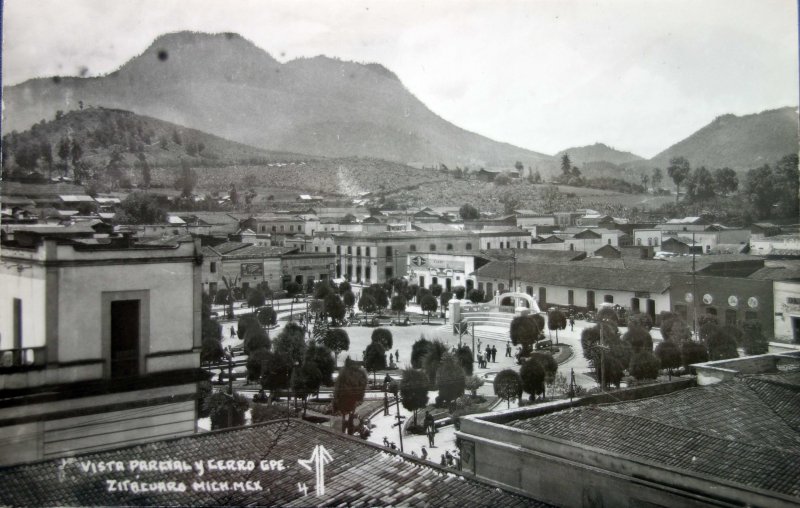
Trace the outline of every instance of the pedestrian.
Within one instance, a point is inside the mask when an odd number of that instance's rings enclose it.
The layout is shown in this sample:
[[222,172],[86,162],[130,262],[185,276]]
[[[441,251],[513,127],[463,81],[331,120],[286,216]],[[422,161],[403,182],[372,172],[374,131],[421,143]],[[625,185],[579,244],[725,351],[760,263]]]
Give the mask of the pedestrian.
[[485,360],[488,364],[489,361],[491,361],[491,349],[489,345],[487,345],[485,351]]
[[512,357],[512,350],[511,343],[510,340],[507,344],[506,351],[506,357]]
[[421,450],[421,456],[422,460],[427,460],[428,454],[426,448],[423,446]]
[[492,351],[492,362],[495,363],[496,363],[496,359],[497,351],[496,346],[493,345],[492,348],[491,353]]
[[570,328],[571,331],[574,331],[574,328],[575,320],[573,315],[571,315],[569,320]]
[[232,325],[230,328],[230,336],[231,338],[235,338],[236,336],[236,331],[234,327]]
[[428,410],[426,411],[424,419],[424,425],[426,433],[428,437],[430,447],[435,447],[434,439],[435,441],[435,421],[433,417]]
[[398,348],[395,352],[395,357],[397,362],[399,362],[399,350]]
[[416,458],[417,457],[416,452],[412,450],[411,453],[412,456]]
[[383,439],[383,444],[385,447],[389,447],[389,442],[386,436],[384,436]]
[[441,456],[440,465],[444,467],[447,465],[446,462],[445,456],[443,453]]
[[483,361],[483,355],[482,353],[478,353],[477,357],[478,359],[479,368],[484,368]]
[[453,457],[448,450],[445,453],[446,464],[448,467],[452,467],[453,465]]

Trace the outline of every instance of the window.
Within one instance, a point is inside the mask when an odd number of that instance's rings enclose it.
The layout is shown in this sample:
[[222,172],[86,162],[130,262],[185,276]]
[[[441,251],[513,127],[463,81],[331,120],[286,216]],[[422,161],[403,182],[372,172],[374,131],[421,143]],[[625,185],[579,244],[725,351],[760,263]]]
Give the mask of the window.
[[417,249],[415,244],[411,244],[409,247],[410,252],[416,252]]
[[527,249],[528,247],[528,243],[529,242],[525,241],[523,243],[523,249]]
[[393,254],[393,251],[391,246],[386,246],[385,250],[385,254],[387,258],[391,258]]
[[648,246],[652,246],[653,244],[653,240],[652,238],[648,238],[647,240],[648,242]]
[[589,290],[591,291],[587,291],[587,308],[590,309],[594,309],[595,307],[595,295],[594,291]]
[[637,246],[641,246],[642,244],[642,240],[641,238],[637,238],[636,240],[636,244]]
[[385,275],[386,279],[392,278],[393,276],[393,267],[389,266],[388,265],[385,269]]
[[436,245],[432,243],[429,246],[429,250],[432,252],[436,251]]
[[531,296],[533,296],[534,292],[534,290],[532,286],[526,286],[526,293]]
[[365,248],[365,256],[369,257],[371,255],[371,251],[369,246],[368,246],[366,247]]
[[657,246],[659,245],[659,240],[660,239],[656,238],[654,240],[654,245]]
[[472,244],[468,242],[469,243],[466,243],[465,249],[468,250],[472,250]]
[[425,277],[423,276],[419,276],[419,286],[420,288],[424,288],[425,286]]
[[569,244],[569,249],[570,251],[574,251],[575,250],[574,248],[574,244],[572,243]]
[[612,241],[610,237],[607,241],[607,244],[610,245],[611,245]]
[[347,246],[347,254],[350,255],[352,254],[352,246]]
[[280,232],[284,232],[284,227],[282,224],[280,227]]
[[737,311],[733,309],[727,309],[725,312],[725,323],[726,325],[735,327],[737,324]]
[[213,296],[217,292],[218,286],[219,285],[215,282],[210,282],[209,285],[209,295]]
[[356,248],[356,254],[357,256],[361,256],[361,247],[359,246],[357,247]]
[[217,269],[216,262],[210,262],[210,273],[216,273]]
[[292,225],[289,226],[289,231],[292,232],[294,231],[294,226]]
[[521,248],[521,242],[519,241],[517,241],[517,248]]
[[331,253],[331,247],[329,246],[327,247],[326,248],[326,253]]
[[489,242],[487,242],[486,247],[486,249],[491,249],[491,243]]
[[540,287],[539,290],[539,301],[540,309],[544,306],[546,305],[547,297],[546,287]]
[[265,231],[266,233],[266,226],[262,225],[260,227],[260,232],[264,233]]
[[13,348],[16,349],[22,348],[22,300],[18,298],[13,298]]
[[757,320],[758,316],[757,312],[753,311],[746,311],[744,317],[745,321],[750,321]]
[[448,251],[452,251],[453,249],[453,244],[449,243],[446,246],[446,250]]
[[319,252],[319,247],[317,246],[314,247],[314,252]]
[[604,295],[604,302],[607,303],[614,303],[614,299],[613,295],[609,295],[608,294]]
[[501,294],[505,292],[505,288],[503,283],[499,283],[498,286],[498,290]]
[[572,290],[568,290],[568,305],[574,305],[574,291]]
[[484,291],[484,283],[482,282],[478,282],[478,290],[483,291]]
[[487,283],[486,286],[486,297],[488,298],[493,296],[494,295],[493,288],[493,284],[491,283]]
[[367,265],[364,269],[364,276],[366,281],[371,281],[371,266]]
[[274,224],[271,228],[272,233],[273,232],[276,232],[277,230],[276,226]]
[[339,255],[341,254],[341,246],[336,246],[336,254]]

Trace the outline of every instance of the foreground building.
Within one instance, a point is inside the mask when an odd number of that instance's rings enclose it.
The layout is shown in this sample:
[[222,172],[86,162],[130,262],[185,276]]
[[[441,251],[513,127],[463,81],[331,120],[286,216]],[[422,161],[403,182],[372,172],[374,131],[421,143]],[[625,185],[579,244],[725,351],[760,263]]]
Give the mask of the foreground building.
[[197,383],[201,375],[199,368],[201,294],[199,241],[176,239],[173,243],[139,244],[127,236],[72,234],[69,228],[15,230],[13,238],[3,241],[0,268],[0,440],[0,465],[95,451],[122,445],[195,433]]
[[[563,506],[799,506],[800,497],[800,355],[787,353],[713,362],[697,366],[699,387],[652,385],[639,390],[650,394],[637,400],[617,401],[599,396],[547,407],[517,409],[497,414],[463,417],[459,433],[463,469],[480,478],[525,491],[537,498]],[[613,394],[624,400],[630,399],[624,391]]]
[[[9,505],[72,506],[80,505],[279,506],[460,506],[544,507],[549,506],[526,495],[499,488],[484,481],[463,478],[454,471],[298,420],[273,422],[91,454],[80,455],[66,463],[56,460],[0,470],[0,503]],[[103,471],[84,471],[83,465],[112,464]],[[170,467],[166,472],[147,470],[150,463]],[[203,473],[199,474],[197,463],[203,464]]]

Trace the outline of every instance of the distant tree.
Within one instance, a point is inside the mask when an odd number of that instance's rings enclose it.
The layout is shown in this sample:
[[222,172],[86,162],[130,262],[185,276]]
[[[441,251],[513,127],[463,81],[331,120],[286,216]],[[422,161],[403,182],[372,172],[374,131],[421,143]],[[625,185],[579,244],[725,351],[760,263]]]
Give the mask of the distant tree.
[[197,174],[191,167],[188,161],[182,158],[180,163],[181,165],[181,172],[179,178],[176,180],[175,187],[181,191],[181,196],[185,198],[187,197],[191,197],[195,186],[197,182]]
[[653,168],[651,179],[652,184],[654,189],[657,190],[659,189],[663,178],[662,172],[660,168],[656,167],[657,168]]
[[446,353],[442,358],[439,366],[436,371],[436,386],[439,392],[438,398],[445,403],[449,403],[463,395],[465,388],[465,374],[458,361],[453,355]]
[[513,318],[510,327],[510,337],[513,345],[522,347],[522,356],[528,356],[532,350],[533,345],[539,338],[540,329],[536,322],[531,315],[523,315]]
[[481,303],[485,301],[485,295],[483,290],[477,289],[472,289],[469,293],[468,297],[471,302],[476,303]]
[[165,223],[167,214],[155,195],[142,192],[134,192],[129,194],[121,203],[118,211],[114,219],[115,223],[120,224],[128,224],[132,225],[141,224],[154,224]]
[[385,328],[376,328],[371,335],[371,342],[379,342],[383,346],[384,350],[389,351],[393,346],[392,334],[391,331]]
[[201,363],[212,363],[220,361],[224,356],[224,352],[221,341],[208,337],[204,337],[201,346]]
[[250,354],[250,352],[260,349],[269,349],[271,345],[271,342],[264,329],[257,325],[258,326],[249,326],[243,336],[241,336],[244,342],[244,348],[245,354]]
[[348,358],[346,358],[344,367],[341,370],[334,384],[333,401],[333,413],[342,415],[342,431],[351,435],[356,431],[353,425],[354,411],[363,399],[367,383],[367,375],[365,371],[359,367]]
[[521,174],[522,170],[523,172],[524,167],[521,161],[516,161],[514,165],[515,169]]
[[465,379],[465,389],[470,391],[470,392],[473,397],[477,396],[477,390],[484,385],[484,380],[476,375],[468,375]]
[[601,321],[612,323],[616,326],[620,325],[619,324],[619,319],[617,314],[614,309],[608,306],[603,306],[597,311],[596,315],[596,319],[599,323]]
[[737,345],[734,337],[722,328],[712,324],[713,328],[708,333],[705,341],[708,351],[709,360],[714,361],[738,357]]
[[227,391],[217,391],[205,399],[204,404],[204,410],[210,417],[212,430],[216,430],[231,427],[235,427],[243,425],[245,420],[245,412],[249,407],[249,403],[245,397],[239,394],[231,394]]
[[258,289],[252,289],[247,296],[247,301],[248,307],[252,308],[256,308],[263,307],[266,303],[265,297],[263,293]]
[[636,354],[642,352],[652,352],[653,344],[653,340],[649,332],[645,329],[637,325],[629,327],[628,331],[622,336],[622,340],[630,345],[632,353]]
[[541,351],[536,351],[531,354],[530,358],[534,359],[540,363],[545,373],[545,384],[552,384],[555,380],[558,369],[558,364],[555,359],[550,353]]
[[545,372],[543,367],[538,358],[531,357],[524,361],[520,369],[520,377],[522,381],[522,389],[526,392],[530,394],[530,400],[534,400],[537,395],[543,395],[545,391],[544,383],[545,379]]
[[440,296],[439,295],[440,307],[444,313],[448,308],[449,303],[453,296],[453,293],[449,291],[444,291],[446,292],[442,292]]
[[495,395],[501,399],[507,401],[507,407],[510,407],[510,400],[521,397],[521,395],[523,390],[521,376],[515,371],[510,369],[505,369],[498,373],[493,383],[494,391]]
[[257,318],[261,326],[268,328],[277,324],[277,314],[273,308],[268,306],[260,309],[257,314]]
[[402,377],[400,383],[400,395],[403,407],[409,411],[413,411],[414,425],[417,426],[417,411],[426,407],[428,402],[428,391],[429,381],[424,371],[417,369],[407,368],[402,371]]
[[367,316],[371,313],[375,313],[378,309],[374,298],[369,294],[362,294],[358,304],[359,309],[367,315]]
[[304,356],[303,363],[313,362],[319,370],[321,375],[321,384],[328,386],[333,385],[333,374],[336,369],[336,363],[333,352],[328,348],[323,345],[311,342],[307,348]]
[[71,150],[71,146],[70,141],[67,137],[62,137],[58,144],[57,153],[58,156],[61,161],[60,166],[62,174],[65,175],[68,173],[68,162]]
[[689,161],[682,157],[675,157],[670,159],[667,171],[668,174],[673,181],[676,187],[676,204],[678,203],[678,199],[680,192],[680,186],[686,179],[688,177],[691,170]]
[[671,377],[673,369],[675,369],[681,366],[681,352],[677,343],[672,341],[664,341],[659,343],[655,350],[655,353],[659,360],[661,368],[667,369],[670,377]]
[[425,356],[428,352],[431,346],[431,342],[423,337],[414,342],[412,346],[411,359],[411,364],[414,369],[419,369],[423,367],[423,361]]
[[438,368],[442,359],[449,349],[444,343],[437,339],[430,342],[428,349],[422,361],[422,366],[429,380],[435,381]]
[[657,379],[660,365],[658,358],[650,351],[645,350],[633,354],[629,368],[629,371],[632,376],[639,381],[647,379]]
[[640,177],[640,178],[642,185],[645,189],[646,192],[650,178],[648,174],[642,174]]
[[239,317],[237,321],[237,326],[236,333],[239,337],[243,339],[246,333],[249,328],[256,328],[260,326],[257,317],[250,314],[246,314]]
[[313,289],[313,294],[314,298],[322,300],[326,298],[329,294],[333,294],[334,292],[333,288],[325,281],[320,281],[316,283]]
[[438,304],[436,298],[432,295],[425,295],[422,300],[420,305],[422,310],[427,313],[428,319],[428,323],[430,323],[431,314],[437,310]]
[[687,179],[686,184],[686,198],[691,202],[710,199],[715,196],[715,180],[711,173],[703,166],[694,169]]
[[555,330],[556,334],[556,342],[558,345],[558,330],[564,330],[567,325],[567,318],[565,314],[557,308],[548,312],[547,325],[549,330]]
[[83,151],[82,147],[77,140],[73,139],[70,151],[72,165],[73,167],[73,174],[76,180],[81,180],[83,175],[80,174],[79,168],[83,154]]
[[776,183],[775,187],[778,191],[777,200],[777,212],[780,217],[797,218],[800,214],[800,170],[797,153],[793,153],[782,158],[776,163],[774,172]]
[[405,296],[399,294],[392,297],[391,302],[391,310],[397,313],[398,319],[401,313],[405,312],[407,303]]
[[368,372],[373,372],[373,384],[376,384],[376,371],[385,369],[387,368],[386,361],[386,351],[382,344],[378,341],[374,341],[367,346],[364,358],[364,366]]
[[561,158],[561,170],[563,175],[567,177],[571,174],[572,164],[568,154],[566,152]]
[[146,189],[151,187],[151,170],[146,158],[144,152],[140,152],[137,154],[138,164],[141,170],[142,187]]
[[454,286],[453,291],[455,298],[459,300],[463,300],[465,296],[466,292],[466,290],[464,286]]
[[286,286],[287,296],[296,300],[297,296],[301,293],[302,289],[299,283],[294,281],[290,281]]
[[350,283],[346,281],[341,282],[338,287],[339,294],[343,296],[346,292],[352,292],[352,289]]
[[628,319],[628,326],[638,326],[648,331],[652,330],[653,324],[653,320],[650,314],[644,313],[633,313]]
[[305,340],[305,331],[299,324],[292,322],[288,322],[276,337],[273,343],[273,350],[286,355],[290,361],[292,365],[298,364],[302,361],[307,346]]
[[427,295],[431,295],[431,291],[427,288],[421,287],[417,287],[416,294],[416,301],[421,304],[422,299]]
[[471,376],[473,372],[473,366],[474,358],[472,350],[465,344],[463,344],[457,348],[455,355],[462,369],[467,376]]
[[345,318],[346,310],[345,303],[339,295],[331,293],[324,298],[324,311],[331,319],[334,327]]
[[480,218],[480,213],[476,208],[469,204],[465,204],[460,207],[459,211],[459,215],[462,220],[476,220]]
[[182,145],[182,139],[180,133],[176,130],[178,129],[173,129],[172,134],[172,140],[175,144],[180,145]]
[[343,292],[342,298],[345,306],[348,310],[352,311],[352,309],[355,304],[355,297],[353,293],[353,292],[348,290],[344,294]]
[[734,193],[738,188],[738,178],[736,172],[730,168],[726,167],[719,169],[715,169],[713,173],[714,184],[718,192],[724,195],[728,195]]
[[511,182],[511,178],[510,177],[507,173],[503,172],[498,174],[497,174],[493,180],[494,184],[498,186],[503,186],[507,185]]
[[[381,284],[373,284],[369,287],[364,290],[374,299],[377,309],[381,311],[385,309],[389,306],[389,301],[388,294],[385,287]],[[363,291],[362,296],[363,298]]]
[[322,383],[322,374],[315,361],[308,361],[297,367],[292,370],[291,379],[291,386],[293,394],[296,398],[300,398],[303,402],[303,417],[306,417],[307,405],[307,400],[308,396],[318,391]]
[[746,173],[744,192],[752,206],[754,211],[758,218],[769,218],[772,213],[772,208],[779,190],[775,188],[775,180],[773,172],[770,166],[766,164],[758,169],[752,169]]
[[687,369],[691,364],[707,362],[709,359],[708,351],[702,343],[689,340],[680,343],[682,363]]
[[744,322],[742,335],[744,350],[746,355],[758,355],[768,353],[769,347],[769,340],[764,336],[760,322],[755,320],[750,320]]
[[246,363],[247,375],[247,381],[257,381],[262,377],[263,371],[263,367],[266,363],[270,353],[268,349],[262,347],[249,352]]
[[431,295],[437,298],[441,295],[443,291],[443,287],[440,284],[436,283],[430,285],[429,288]]
[[346,331],[340,328],[332,328],[327,331],[322,340],[322,344],[332,351],[334,352],[337,363],[338,363],[338,354],[349,349],[350,344],[349,337]]

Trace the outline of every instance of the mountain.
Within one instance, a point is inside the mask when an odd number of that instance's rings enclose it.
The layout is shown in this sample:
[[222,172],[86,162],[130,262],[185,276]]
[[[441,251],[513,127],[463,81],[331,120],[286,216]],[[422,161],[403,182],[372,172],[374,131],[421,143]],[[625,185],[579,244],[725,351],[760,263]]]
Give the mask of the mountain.
[[760,113],[741,116],[730,114],[719,116],[710,123],[685,139],[671,146],[648,161],[649,166],[668,167],[670,158],[682,156],[689,160],[693,167],[705,166],[709,168],[729,167],[738,170],[744,170],[758,167],[764,164],[772,164],[787,154],[797,153],[800,145],[800,137],[798,133],[798,110],[794,107],[785,107],[778,109],[764,111]]
[[604,162],[619,165],[643,160],[643,158],[632,153],[618,150],[601,143],[594,143],[596,144],[579,147],[575,147],[560,151],[555,156],[559,161],[564,154],[568,154],[573,165],[580,166],[587,163],[593,163]]
[[78,109],[80,105],[123,109],[198,129],[221,137],[264,149],[327,156],[358,156],[429,165],[511,167],[517,161],[546,172],[555,166],[550,156],[492,140],[460,128],[439,117],[408,91],[396,76],[381,65],[347,62],[322,56],[281,63],[239,35],[180,32],[160,36],[142,53],[108,75],[90,78],[67,77],[35,79],[4,88],[4,132],[23,130],[44,118],[52,118],[56,112]]

